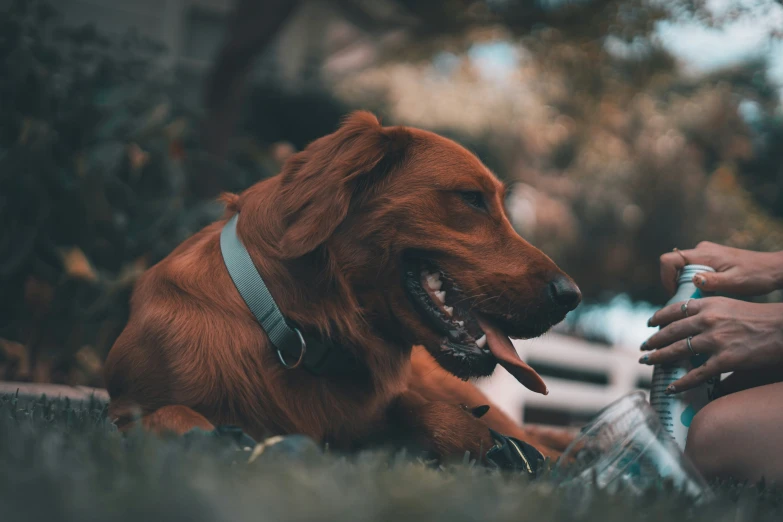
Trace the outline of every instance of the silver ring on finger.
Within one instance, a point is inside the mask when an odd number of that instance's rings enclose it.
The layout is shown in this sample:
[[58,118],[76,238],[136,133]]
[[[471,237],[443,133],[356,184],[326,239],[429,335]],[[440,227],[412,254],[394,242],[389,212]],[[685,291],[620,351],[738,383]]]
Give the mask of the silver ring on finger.
[[687,339],[687,346],[689,350],[693,356],[696,356],[699,355],[695,352],[693,348],[692,343],[693,336],[689,336]]
[[689,317],[688,312],[688,305],[689,301],[693,298],[689,298],[681,305],[681,309],[685,317]]

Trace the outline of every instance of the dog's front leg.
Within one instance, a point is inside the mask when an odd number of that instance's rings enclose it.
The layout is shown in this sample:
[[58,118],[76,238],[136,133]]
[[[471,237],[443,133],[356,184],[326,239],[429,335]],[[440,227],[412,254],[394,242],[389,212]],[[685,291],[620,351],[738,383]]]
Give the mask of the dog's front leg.
[[563,450],[574,440],[576,433],[570,429],[528,425],[520,426],[499,408],[472,382],[464,381],[449,373],[439,365],[431,354],[422,346],[414,346],[411,357],[413,375],[409,385],[410,389],[429,401],[438,401],[473,408],[481,406],[489,406],[489,410],[480,418],[486,425],[497,432],[531,443],[545,456],[555,460],[560,457]]
[[409,391],[397,399],[391,409],[391,421],[399,428],[403,428],[414,443],[441,458],[462,457],[467,450],[471,456],[481,462],[494,443],[487,425],[462,407],[442,402],[430,402],[417,393]]
[[476,412],[450,403],[428,401],[416,392],[408,391],[397,399],[391,410],[391,419],[398,427],[407,429],[408,435],[417,446],[433,453],[440,458],[463,457],[467,451],[472,458],[483,464],[493,464],[502,468],[520,471],[535,475],[543,457],[535,448],[524,442],[492,431],[479,417],[485,410],[478,408]]
[[[203,415],[184,405],[169,405],[160,408],[149,414],[142,417],[138,421],[143,429],[157,435],[171,434],[186,435],[195,430],[232,440],[241,447],[255,446],[256,441],[237,426],[229,425],[220,425],[216,426]],[[126,432],[132,429],[137,425],[136,421],[122,423],[119,431]]]
[[[182,405],[170,405],[162,407],[140,419],[141,424],[144,429],[156,434],[173,433],[182,435],[196,428],[206,431],[212,431],[216,428],[212,423],[203,416],[190,408]],[[132,428],[136,424],[132,422],[122,426],[122,431],[126,431]]]

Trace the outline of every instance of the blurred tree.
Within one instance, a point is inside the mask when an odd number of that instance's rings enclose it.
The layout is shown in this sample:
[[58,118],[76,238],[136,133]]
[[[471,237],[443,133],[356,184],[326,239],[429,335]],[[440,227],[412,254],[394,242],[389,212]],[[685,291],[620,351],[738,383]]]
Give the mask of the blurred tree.
[[[349,0],[239,3],[205,89],[205,118],[193,129],[202,112],[184,104],[176,78],[155,66],[160,47],[131,35],[120,41],[106,39],[94,28],[67,28],[43,0],[17,0],[0,17],[0,217],[4,225],[0,248],[0,378],[100,384],[100,362],[126,321],[128,296],[137,275],[223,211],[211,198],[218,190],[239,190],[273,173],[290,153],[334,128],[342,115],[356,107],[375,109],[389,123],[406,123],[431,128],[465,144],[512,186],[508,207],[518,229],[576,277],[588,299],[601,300],[620,292],[658,302],[662,300],[656,259],[662,251],[710,239],[750,248],[782,248],[781,157],[783,134],[777,90],[766,80],[764,63],[752,62],[703,78],[687,78],[653,35],[655,24],[683,6],[678,16],[706,17],[703,2],[648,3],[643,0],[595,0],[551,2],[442,0],[438,2]],[[476,49],[500,43],[513,55],[512,72],[487,79]],[[251,74],[253,59],[272,50],[284,66],[271,83],[255,85]],[[298,61],[280,39],[290,24],[301,24],[292,35],[305,57]],[[747,107],[759,117],[747,119]]]
[[[131,33],[119,40],[108,39],[91,26],[75,28],[66,27],[48,2],[37,0],[16,0],[0,14],[0,219],[3,225],[0,244],[0,378],[101,384],[100,362],[126,321],[129,294],[137,275],[169,253],[177,244],[222,214],[222,205],[189,193],[187,180],[194,164],[208,164],[204,155],[191,148],[194,140],[188,126],[198,113],[182,104],[181,90],[168,72],[159,70],[155,63],[162,48]],[[249,153],[225,163],[209,163],[220,175],[224,189],[238,189],[274,172],[278,167],[273,159],[246,161]],[[17,342],[27,348],[22,361]]]
[[773,116],[763,116],[759,121],[755,122],[756,132],[754,143],[755,153],[752,157],[741,164],[743,179],[748,189],[755,199],[771,214],[783,219],[783,118],[779,115]]
[[[576,2],[551,12],[545,24],[526,26],[506,17],[496,30],[469,30],[433,47],[450,49],[450,67],[444,72],[427,60],[406,64],[411,55],[352,74],[336,82],[336,93],[361,105],[386,100],[393,120],[445,131],[465,131],[484,143],[498,173],[510,182],[519,182],[509,202],[521,233],[548,252],[580,282],[587,299],[604,299],[625,291],[634,298],[661,302],[666,299],[658,279],[657,256],[674,247],[686,248],[706,238],[742,247],[764,249],[783,248],[783,225],[771,217],[780,191],[767,189],[779,180],[776,166],[783,144],[773,131],[776,119],[752,128],[740,114],[740,103],[757,105],[762,114],[771,114],[780,106],[778,91],[765,80],[766,63],[754,61],[704,77],[684,77],[675,59],[660,46],[653,32],[656,22],[673,15],[642,1]],[[519,57],[505,78],[484,79],[470,53],[462,52],[480,41],[510,47]],[[702,5],[686,5],[688,16],[706,18]],[[434,49],[426,44],[423,58]],[[515,2],[505,2],[506,9],[512,9]]]
[[[586,42],[604,34],[606,30],[607,11],[615,11],[623,5],[628,13],[633,13],[640,0],[609,1],[605,0],[548,2],[451,0],[424,2],[413,0],[331,0],[323,3],[329,4],[338,18],[350,24],[364,34],[371,34],[377,42],[382,42],[385,34],[396,33],[403,36],[379,44],[379,52],[387,57],[428,59],[432,49],[443,38],[459,38],[466,44],[465,33],[472,28],[501,24],[516,33],[524,33],[539,25],[567,28],[570,34],[579,36]],[[222,158],[228,151],[231,138],[236,131],[245,101],[254,61],[270,47],[294,14],[304,6],[320,2],[298,0],[266,1],[238,0],[206,84],[204,101],[207,113],[202,125],[202,142],[206,151],[216,158]],[[192,182],[193,189],[202,196],[214,196],[222,187],[221,181],[212,169],[204,168],[194,175]],[[650,30],[650,24],[664,15],[664,11],[656,8],[654,17],[648,6],[642,23],[630,16],[622,26],[626,33],[633,34],[642,29]],[[338,109],[317,76],[310,79],[316,84],[305,97]],[[328,22],[316,17],[300,36],[305,39],[323,38],[323,25]],[[321,52],[313,58],[312,70],[319,70],[329,54],[320,41],[311,46]],[[293,118],[289,115],[270,121],[270,127],[284,125]],[[333,129],[336,121],[325,115],[322,122]],[[257,92],[256,105],[263,104],[263,92]],[[254,116],[256,121],[272,115],[265,112]],[[263,130],[263,125],[250,125],[257,130]],[[275,99],[279,100],[284,91],[278,91]]]
[[[206,84],[204,102],[207,113],[202,126],[202,141],[205,151],[220,159],[226,155],[231,137],[235,130],[245,98],[248,80],[254,60],[275,37],[294,11],[299,7],[300,0],[238,0],[225,32],[225,40],[219,50]],[[199,170],[192,180],[192,186],[199,195],[214,196],[223,188],[224,183],[213,169],[206,168]]]

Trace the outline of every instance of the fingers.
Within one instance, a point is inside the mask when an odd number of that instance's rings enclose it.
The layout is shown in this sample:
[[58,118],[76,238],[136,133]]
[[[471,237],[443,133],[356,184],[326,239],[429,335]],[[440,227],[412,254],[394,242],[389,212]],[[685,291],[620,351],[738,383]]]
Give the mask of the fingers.
[[[676,281],[678,272],[686,265],[685,260],[691,251],[680,251],[683,255],[675,251],[661,255],[660,260],[660,273],[662,283],[671,296],[676,290]],[[686,256],[684,260],[683,256]]]
[[743,293],[743,281],[738,280],[737,274],[730,269],[723,272],[705,272],[696,274],[693,278],[693,282],[700,290],[708,292],[714,292]]
[[666,347],[644,355],[640,358],[639,362],[643,364],[654,365],[671,363],[687,359],[695,355],[709,355],[712,350],[712,346],[706,342],[704,338],[697,335],[692,337],[691,342],[693,352],[688,348],[687,337],[672,344]]
[[700,385],[713,377],[720,376],[722,372],[717,357],[711,357],[702,365],[693,369],[680,379],[676,381],[666,389],[666,394],[678,393],[686,391]]
[[685,250],[676,250],[663,254],[660,258],[661,281],[671,296],[675,293],[677,286],[676,282],[679,271],[687,264],[702,264],[711,265],[712,251],[716,245],[708,242],[701,242],[695,249]]
[[682,308],[685,301],[671,304],[656,312],[648,321],[648,326],[653,327],[657,326],[662,327],[674,322],[678,321],[697,315],[709,298],[703,299],[692,299],[687,302],[687,317]]
[[701,333],[702,329],[698,320],[694,317],[688,317],[688,318],[671,323],[657,332],[641,345],[641,350],[649,350],[662,349],[678,341],[686,339],[689,336],[695,336]]

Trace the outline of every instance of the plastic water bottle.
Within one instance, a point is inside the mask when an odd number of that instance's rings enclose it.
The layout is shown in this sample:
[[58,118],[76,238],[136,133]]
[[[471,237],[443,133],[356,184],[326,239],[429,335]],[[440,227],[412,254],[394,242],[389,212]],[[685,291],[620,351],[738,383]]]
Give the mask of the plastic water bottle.
[[709,486],[683,453],[680,447],[660,424],[657,414],[647,401],[643,392],[638,391],[625,396],[607,406],[581,430],[581,434],[570,444],[556,464],[553,476],[563,489],[571,512],[578,513],[589,507],[596,486],[610,493],[621,491],[641,495],[669,481],[678,490],[692,497],[697,504],[714,498]]
[[[654,367],[650,397],[650,403],[658,415],[661,425],[674,439],[682,450],[685,446],[689,427],[695,415],[708,403],[715,398],[717,384],[721,381],[719,375],[695,388],[678,394],[669,395],[664,392],[669,386],[690,371],[706,362],[708,356],[698,355],[675,363],[658,365]],[[702,265],[686,265],[680,272],[678,278],[678,289],[674,296],[668,301],[667,305],[683,302],[689,299],[699,299],[708,295],[695,286],[692,280],[695,274],[705,272],[716,272],[713,268]]]

